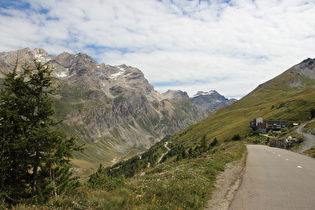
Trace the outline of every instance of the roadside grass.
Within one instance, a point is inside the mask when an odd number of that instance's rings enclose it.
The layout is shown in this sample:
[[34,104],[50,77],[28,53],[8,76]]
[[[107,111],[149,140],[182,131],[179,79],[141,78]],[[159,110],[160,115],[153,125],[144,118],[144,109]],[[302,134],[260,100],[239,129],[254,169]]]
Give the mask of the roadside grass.
[[[307,133],[309,133],[313,135],[315,135],[315,122],[310,122],[312,123],[308,123],[304,128],[303,131]],[[304,152],[306,154],[311,157],[315,158],[315,147],[313,147],[309,149]]]
[[[217,146],[203,153],[202,157],[184,159],[180,161],[176,161],[173,159],[169,159],[162,164],[158,164],[153,168],[147,168],[131,178],[125,179],[123,183],[107,189],[105,183],[101,183],[95,188],[87,181],[77,188],[64,194],[50,200],[46,205],[40,206],[36,206],[36,209],[130,209],[203,209],[211,198],[216,178],[220,171],[224,171],[226,163],[241,159],[246,149],[245,145],[240,141],[221,142],[218,146]],[[14,209],[35,209],[31,206],[21,204]],[[146,172],[144,176],[142,172]]]
[[309,133],[313,135],[315,135],[315,121],[310,123],[309,123],[305,126],[303,130],[305,133]]
[[313,158],[315,158],[315,147],[313,147],[309,149],[304,152],[304,153]]
[[245,141],[248,143],[253,144],[258,144],[265,145],[267,140],[269,139],[270,140],[274,139],[271,137],[267,137],[268,136],[263,135],[259,135],[257,136],[250,136],[246,137]]

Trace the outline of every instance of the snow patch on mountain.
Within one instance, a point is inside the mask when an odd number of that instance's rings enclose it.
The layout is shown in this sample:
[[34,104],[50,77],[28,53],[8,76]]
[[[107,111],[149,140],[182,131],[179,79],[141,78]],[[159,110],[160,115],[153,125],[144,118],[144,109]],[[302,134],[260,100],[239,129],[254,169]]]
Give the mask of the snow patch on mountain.
[[68,76],[66,72],[56,72],[56,76],[60,78]]
[[69,76],[68,75],[68,73],[69,69],[67,68],[63,71],[55,72],[56,76],[60,78],[65,77]]
[[211,90],[207,92],[202,91],[198,91],[197,94],[196,94],[192,97],[203,96],[215,94],[218,92],[214,90]]
[[110,79],[118,80],[117,79],[117,78],[125,73],[126,69],[119,67],[119,71],[116,73],[110,75]]
[[45,63],[50,61],[51,60],[48,56],[47,52],[42,49],[37,49],[33,50],[33,51],[35,59],[41,62],[41,63]]

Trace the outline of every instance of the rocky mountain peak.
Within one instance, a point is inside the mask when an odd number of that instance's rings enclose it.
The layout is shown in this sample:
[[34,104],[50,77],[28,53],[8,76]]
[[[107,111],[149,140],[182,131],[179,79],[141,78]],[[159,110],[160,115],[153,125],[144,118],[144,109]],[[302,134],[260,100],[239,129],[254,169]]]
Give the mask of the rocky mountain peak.
[[205,112],[209,114],[210,113],[218,109],[231,104],[238,100],[234,99],[228,99],[214,90],[211,90],[207,92],[202,91],[198,91],[191,99],[195,104]]
[[[12,68],[10,67],[16,62],[17,58],[20,64],[28,63],[28,64],[32,65],[32,61],[35,59],[43,63],[53,60],[55,56],[51,55],[47,55],[49,54],[43,49],[36,49],[32,50],[29,48],[25,48],[17,51],[4,52],[0,52],[0,59],[1,69],[3,72],[7,71]],[[22,70],[21,66],[22,65],[18,66],[18,71]],[[4,76],[0,72],[0,77]]]
[[152,85],[148,82],[143,73],[139,69],[132,67],[124,65],[119,65],[121,66],[112,67],[106,66],[108,70],[109,74],[108,76],[109,78],[110,86],[114,84],[116,85],[118,84],[123,87],[127,89],[132,90],[135,92],[141,92],[144,94],[146,94],[150,92],[154,92],[154,89]]
[[213,101],[223,101],[228,100],[228,99],[221,95],[216,91],[214,90],[210,90],[209,92],[199,91],[194,95],[192,99],[194,100],[207,99]]
[[315,59],[308,58],[304,60],[299,64],[303,64],[312,65],[315,63]]
[[211,90],[207,92],[202,91],[198,91],[197,94],[196,93],[193,97],[203,96],[218,95],[219,93],[215,90]]
[[306,59],[300,63],[294,66],[293,68],[299,73],[312,79],[315,79],[315,59],[307,58],[309,59]]
[[33,49],[35,50],[28,52],[32,55],[30,56],[33,57],[39,61],[43,63],[45,63],[50,61],[55,57],[53,56],[49,56],[47,52],[43,49],[39,48],[41,49]]
[[166,99],[171,99],[180,97],[183,98],[189,98],[188,94],[186,94],[188,93],[180,90],[168,90],[168,91],[162,94],[162,96]]
[[63,70],[63,72],[59,71],[61,75],[73,76],[75,75],[80,77],[88,74],[96,68],[97,64],[97,62],[91,57],[83,53],[79,53],[74,55],[64,52],[55,58],[54,62],[59,65],[59,70]]

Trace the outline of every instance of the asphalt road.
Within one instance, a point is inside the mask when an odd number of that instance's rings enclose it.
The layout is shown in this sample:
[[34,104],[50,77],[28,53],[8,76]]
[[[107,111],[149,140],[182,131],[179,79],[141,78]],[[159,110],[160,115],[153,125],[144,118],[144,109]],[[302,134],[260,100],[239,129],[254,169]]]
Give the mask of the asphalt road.
[[242,182],[234,197],[229,209],[238,210],[243,210],[248,209],[252,210],[269,209],[274,209],[278,210],[283,209],[287,210],[292,209],[298,209],[296,210],[306,209],[315,210],[315,159],[282,149],[275,148],[259,145],[247,145],[248,154],[245,172],[242,179]]

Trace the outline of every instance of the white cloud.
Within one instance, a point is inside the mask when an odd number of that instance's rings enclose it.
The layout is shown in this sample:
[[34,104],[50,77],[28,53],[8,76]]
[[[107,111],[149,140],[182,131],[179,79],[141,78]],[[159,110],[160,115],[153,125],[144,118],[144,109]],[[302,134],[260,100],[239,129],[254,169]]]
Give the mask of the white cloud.
[[66,51],[72,53],[84,52],[101,62],[112,65],[118,65],[123,63],[137,67],[142,70],[150,83],[157,84],[172,84],[174,85],[157,86],[156,90],[163,91],[168,88],[185,90],[191,95],[200,90],[207,91],[214,88],[224,95],[238,97],[246,94],[259,84],[281,73],[288,68],[308,57],[314,57],[315,47],[315,7],[314,1],[294,0],[233,0],[229,1],[221,0],[206,1],[166,0],[159,1],[153,0],[88,0],[76,0],[54,1],[28,0],[29,7],[3,7],[0,11],[0,51],[16,50],[24,47],[37,48],[43,48],[52,54],[58,54]]

